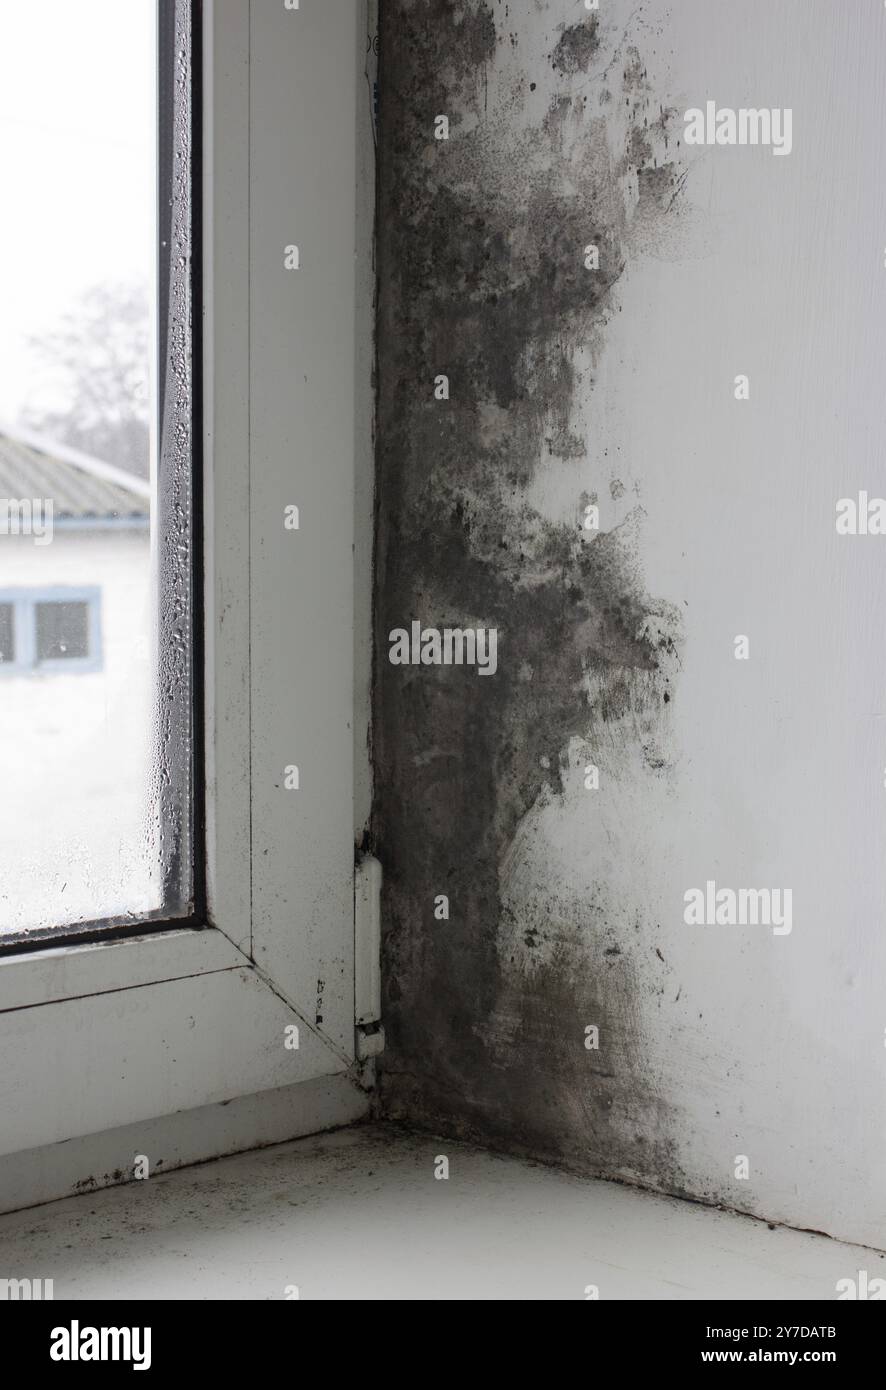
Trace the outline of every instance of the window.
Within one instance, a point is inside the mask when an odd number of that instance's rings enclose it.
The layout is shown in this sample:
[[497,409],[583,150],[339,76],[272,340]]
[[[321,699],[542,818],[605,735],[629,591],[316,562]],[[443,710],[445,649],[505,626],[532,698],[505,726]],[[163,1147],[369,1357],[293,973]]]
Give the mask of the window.
[[100,671],[101,665],[100,590],[86,589],[8,590],[0,596],[0,674],[28,676],[36,672],[55,674],[78,674]]
[[0,600],[0,670],[15,663],[15,638],[14,605],[10,602]]
[[[0,420],[39,380],[18,361],[28,335],[48,326],[74,264],[103,274],[148,241],[142,263],[150,273],[156,247],[153,377],[123,371],[128,399],[152,398],[147,472],[138,448],[113,463],[84,400],[83,435],[61,442],[51,431],[71,379],[43,377],[42,415],[0,429],[0,495],[31,502],[0,516],[0,649],[19,663],[21,632],[37,647],[37,618],[20,625],[16,594],[79,604],[98,591],[101,669],[64,678],[84,630],[50,620],[42,629],[50,664],[0,679],[5,791],[0,799],[0,1048],[11,1064],[0,1068],[0,1207],[58,1195],[93,1174],[126,1169],[148,1118],[178,1114],[189,1132],[162,1152],[208,1156],[249,1125],[252,1136],[347,1122],[368,1104],[355,1074],[354,840],[369,798],[354,804],[355,746],[366,754],[366,720],[354,722],[354,689],[369,690],[368,615],[355,624],[355,594],[370,590],[366,544],[354,586],[355,438],[371,444],[372,140],[363,69],[366,38],[359,7],[344,2],[299,7],[234,0],[89,0],[0,5],[0,156],[18,195],[0,230],[0,356]],[[121,112],[159,112],[156,168],[131,144]],[[95,351],[137,341],[138,304],[119,300],[107,334],[92,335]],[[16,153],[25,124],[50,130],[40,159]],[[124,238],[117,237],[135,183],[145,194]],[[285,270],[283,249],[296,239],[307,274]],[[137,441],[138,410],[105,419]],[[76,164],[70,143],[87,131],[97,138]],[[81,305],[83,322],[103,321],[102,298]],[[59,255],[58,207],[73,238]],[[28,1150],[54,1144],[51,1163],[36,1163]],[[369,528],[372,473],[360,484]],[[285,527],[286,507],[299,506],[300,530]],[[300,768],[299,790],[286,787],[289,765]],[[108,1151],[76,1138],[104,1133]],[[354,380],[362,359],[359,430]],[[190,339],[191,324],[203,324],[203,347]],[[59,629],[67,628],[68,653],[58,656]]]
[[87,660],[90,656],[89,603],[82,600],[48,600],[35,603],[36,627],[36,661],[39,666],[55,662],[68,663]]
[[[191,213],[192,149],[183,115],[191,96],[180,80],[186,7],[156,0],[91,0],[86,6],[48,0],[45,5],[8,4],[0,8],[0,53],[22,57],[5,63],[0,93],[0,154],[16,193],[15,213],[0,225],[0,420],[0,515],[1,658],[0,710],[7,752],[0,814],[0,944],[195,917],[202,871],[194,680],[196,565],[194,491]],[[58,207],[65,207],[64,255],[58,254]]]

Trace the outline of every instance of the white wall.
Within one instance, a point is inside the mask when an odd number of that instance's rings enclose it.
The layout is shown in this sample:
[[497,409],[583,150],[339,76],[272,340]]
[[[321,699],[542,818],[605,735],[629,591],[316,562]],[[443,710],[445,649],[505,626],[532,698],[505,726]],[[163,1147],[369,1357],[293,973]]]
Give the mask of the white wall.
[[[674,991],[648,1003],[639,1024],[651,1038],[662,1091],[684,1118],[677,1130],[681,1162],[698,1190],[727,1187],[737,1205],[881,1246],[886,1244],[885,1104],[886,862],[886,648],[879,633],[886,608],[885,538],[836,536],[835,501],[860,489],[884,492],[881,363],[886,360],[884,126],[886,14],[881,6],[758,0],[740,5],[683,0],[666,13],[672,76],[661,80],[675,104],[792,107],[795,149],[785,158],[757,148],[687,150],[684,224],[659,252],[633,262],[623,283],[622,313],[609,347],[621,453],[641,483],[644,563],[649,586],[684,609],[685,641],[673,714],[677,776],[668,806],[635,806]],[[688,928],[681,921],[681,895],[710,877],[725,885],[793,887],[793,931],[779,938],[762,927]],[[737,372],[751,376],[751,401],[735,402],[731,384]],[[750,1157],[750,1181],[729,1181],[734,1156]],[[750,661],[733,659],[735,634],[751,637]]]
[[[637,1027],[647,1041],[662,1097],[677,1113],[678,1160],[695,1192],[731,1196],[737,1206],[870,1243],[886,1245],[885,933],[886,873],[886,648],[880,632],[886,608],[885,538],[836,536],[835,501],[860,489],[884,493],[881,363],[886,359],[886,201],[883,102],[886,80],[883,7],[803,0],[662,4],[653,1],[644,16],[665,35],[668,60],[649,67],[656,94],[682,111],[715,98],[721,105],[792,107],[795,149],[787,158],[749,147],[683,150],[688,176],[675,229],[628,261],[597,389],[581,406],[590,435],[604,440],[628,493],[607,523],[617,523],[639,502],[643,509],[640,549],[648,589],[680,606],[685,637],[673,707],[673,776],[658,795],[638,796],[628,770],[615,765],[594,826],[578,791],[570,813],[540,817],[535,853],[544,861],[548,833],[558,840],[558,855],[586,866],[618,834],[625,916],[641,905],[647,946],[662,949],[666,973],[649,951]],[[725,886],[792,887],[793,931],[779,938],[763,927],[687,927],[682,920],[682,893],[710,878]],[[751,401],[735,402],[732,381],[738,372],[750,375]],[[750,636],[750,661],[733,659],[735,635]],[[750,1180],[733,1180],[736,1154],[750,1159]]]
[[[499,675],[486,690],[417,672],[408,686],[384,668],[380,727],[383,803],[379,834],[389,874],[387,1091],[389,1108],[585,1167],[886,1247],[886,931],[886,642],[886,538],[836,536],[835,502],[860,490],[884,494],[881,363],[886,360],[886,124],[886,12],[881,4],[801,0],[600,0],[598,51],[573,65],[555,60],[564,28],[591,20],[580,5],[551,0],[465,9],[495,24],[494,52],[425,25],[418,0],[391,0],[390,45],[406,23],[411,35],[387,70],[414,128],[386,131],[394,151],[380,215],[396,223],[382,277],[390,362],[382,334],[382,535],[394,537],[383,587],[387,624],[454,606],[500,624]],[[503,409],[471,348],[481,311],[517,329],[498,349],[541,397],[526,361],[575,367],[568,431],[585,446],[559,458],[544,437],[526,458],[533,421],[519,398]],[[793,150],[678,146],[686,108],[725,105],[793,109]],[[764,926],[687,926],[683,894],[711,879],[720,887],[792,889],[793,931],[779,937]],[[605,225],[623,257],[600,313],[565,295],[583,231]],[[650,668],[601,637],[622,599],[674,643]],[[577,567],[572,550],[582,494],[596,494],[617,582]],[[655,161],[673,166],[674,196],[653,207],[640,201],[630,142],[648,128]],[[542,695],[564,647],[573,645],[588,697],[563,711],[570,676]],[[456,838],[476,804],[492,808],[483,832],[498,859]],[[545,275],[565,304],[560,323],[547,324],[531,277]],[[454,381],[452,409],[432,417],[427,383],[444,368]],[[428,244],[453,263],[429,293],[419,275]],[[453,900],[451,924],[435,927],[428,905],[444,886]],[[526,209],[554,176],[549,229]],[[429,123],[437,110],[450,113],[452,140],[435,148]],[[530,631],[547,592],[560,635]],[[415,585],[396,568],[404,537],[414,540]],[[538,515],[558,530],[559,550],[540,546]],[[601,1024],[600,1052],[582,1051],[584,1025]],[[560,746],[537,758],[546,717]],[[600,791],[585,790],[584,764],[599,763]],[[734,377],[750,376],[750,401],[734,400]],[[750,637],[750,661],[734,660],[736,635]],[[435,109],[425,113],[421,88],[433,80]],[[462,213],[449,227],[435,209],[450,205]],[[577,597],[559,597],[561,564]],[[472,524],[449,521],[455,497]],[[737,1155],[748,1157],[749,1178],[735,1177]],[[412,354],[416,380],[396,378]],[[410,301],[432,305],[418,325]],[[459,414],[458,391],[480,401]],[[424,847],[408,838],[418,815]]]

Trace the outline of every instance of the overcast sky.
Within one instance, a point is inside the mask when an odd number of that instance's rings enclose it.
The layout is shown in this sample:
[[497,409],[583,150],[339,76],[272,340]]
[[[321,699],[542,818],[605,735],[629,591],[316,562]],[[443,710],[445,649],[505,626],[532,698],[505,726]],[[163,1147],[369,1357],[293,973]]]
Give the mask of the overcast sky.
[[106,281],[148,281],[153,274],[154,166],[154,0],[0,0],[0,165],[4,187],[0,225],[0,418],[15,421],[35,384],[24,343],[29,336],[51,334],[54,325],[88,287]]

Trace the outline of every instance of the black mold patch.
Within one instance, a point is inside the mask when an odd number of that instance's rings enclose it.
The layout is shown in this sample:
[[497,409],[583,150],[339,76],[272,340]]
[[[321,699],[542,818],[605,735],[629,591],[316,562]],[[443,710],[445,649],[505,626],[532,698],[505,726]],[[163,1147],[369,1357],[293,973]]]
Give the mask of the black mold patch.
[[600,45],[598,34],[598,17],[593,15],[587,22],[571,26],[564,31],[553,52],[551,60],[554,68],[563,75],[573,75],[579,72],[586,72],[592,59],[599,49]]
[[[641,777],[669,775],[667,709],[676,670],[679,618],[645,592],[638,559],[644,514],[638,505],[605,534],[583,532],[581,494],[570,521],[551,521],[528,501],[535,479],[588,452],[577,408],[594,387],[586,356],[601,347],[630,249],[631,221],[641,199],[650,216],[666,216],[676,174],[661,158],[668,121],[650,102],[644,65],[633,47],[611,54],[605,89],[569,79],[585,69],[600,43],[595,20],[556,36],[559,17],[536,5],[532,46],[540,58],[554,54],[548,110],[528,124],[529,67],[489,83],[495,62],[527,63],[526,47],[496,36],[493,7],[450,0],[389,0],[383,4],[378,227],[379,307],[375,740],[377,795],[371,839],[385,869],[384,1016],[388,1039],[382,1081],[386,1112],[597,1172],[628,1175],[680,1192],[669,1114],[657,1094],[641,1035],[635,919],[615,912],[603,889],[590,900],[561,889],[553,870],[530,889],[514,885],[530,815],[563,801],[576,754],[600,738],[637,756]],[[499,633],[498,672],[481,679],[474,668],[390,666],[388,633],[417,619],[433,627],[496,627]],[[584,1027],[593,1023],[605,1041],[598,1053],[584,1050]],[[449,114],[452,139],[434,141],[434,116]],[[600,249],[600,270],[589,272],[583,259],[588,242]],[[434,898],[449,895],[451,919],[435,921]],[[434,400],[434,378],[446,373],[452,398]]]

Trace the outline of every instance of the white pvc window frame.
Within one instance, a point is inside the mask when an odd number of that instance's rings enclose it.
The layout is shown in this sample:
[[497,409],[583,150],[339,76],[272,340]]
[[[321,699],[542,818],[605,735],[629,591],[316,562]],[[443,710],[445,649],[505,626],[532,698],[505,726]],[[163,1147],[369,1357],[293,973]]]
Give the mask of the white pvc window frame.
[[[324,0],[289,10],[280,0],[205,0],[203,23],[203,113],[205,705],[208,907],[206,925],[0,957],[0,1156],[350,1070],[354,1061],[353,845],[354,841],[354,564],[356,289],[356,106],[365,39],[360,5],[351,0]],[[286,270],[285,247],[299,245],[299,271]],[[285,528],[286,507],[299,506],[299,530]],[[287,771],[299,767],[297,791]]]

